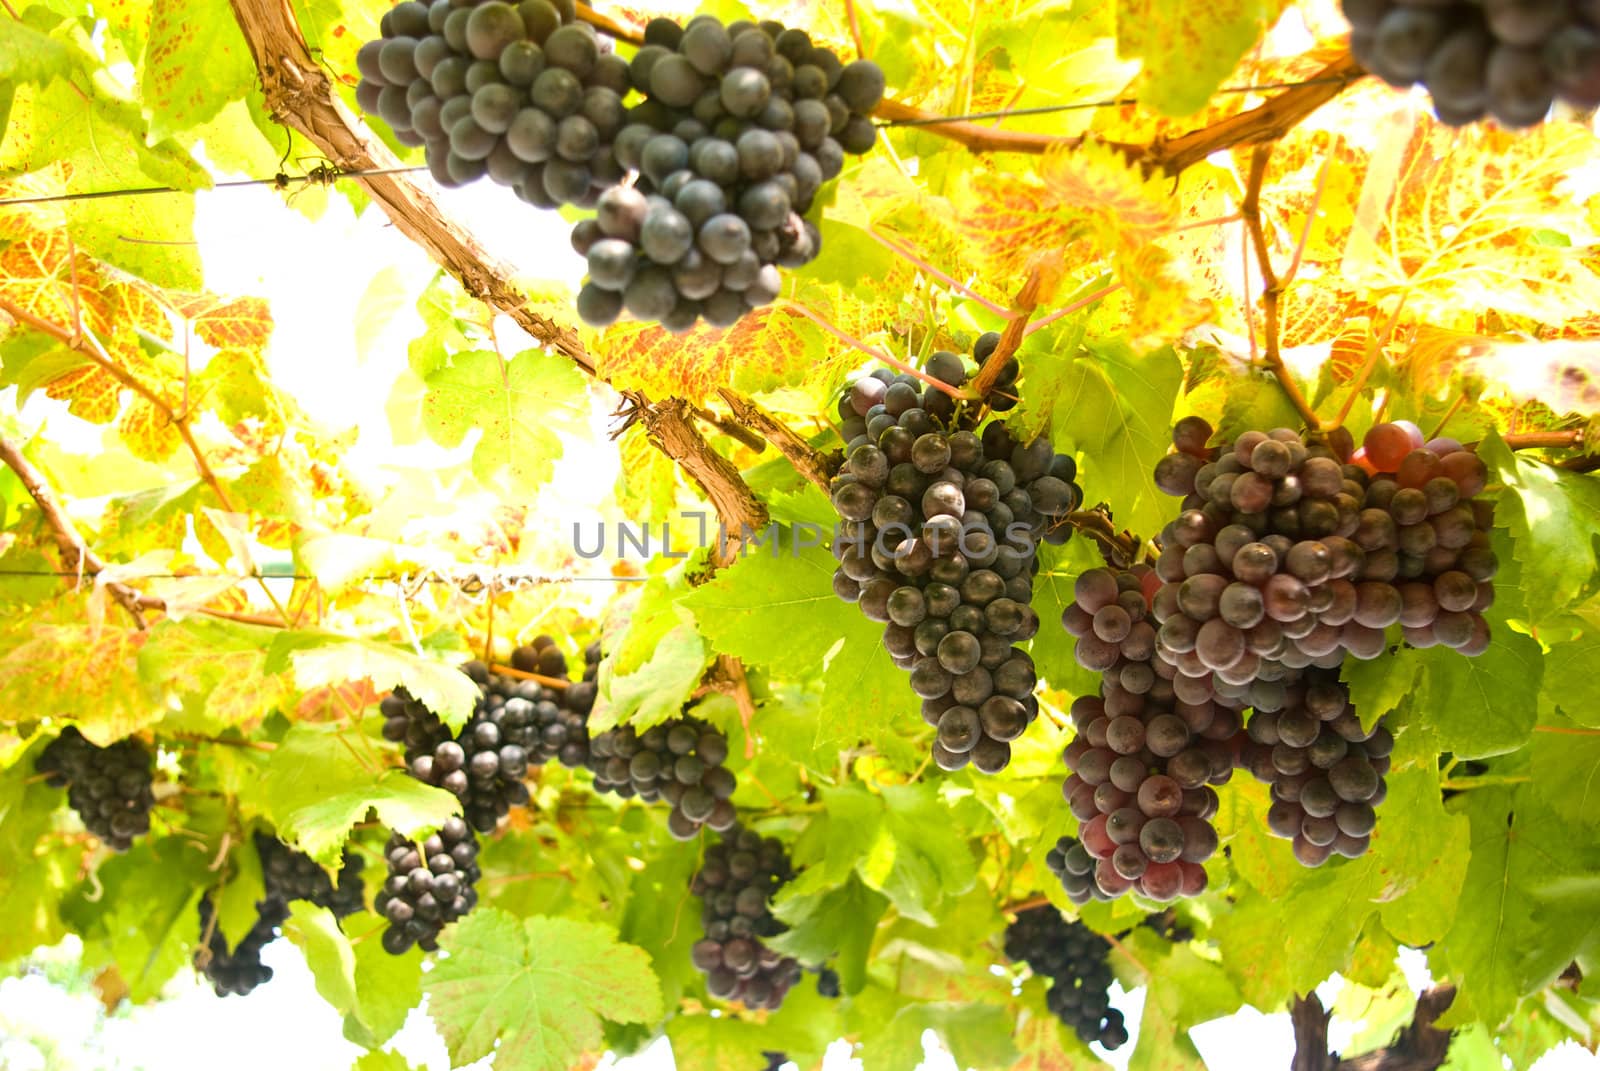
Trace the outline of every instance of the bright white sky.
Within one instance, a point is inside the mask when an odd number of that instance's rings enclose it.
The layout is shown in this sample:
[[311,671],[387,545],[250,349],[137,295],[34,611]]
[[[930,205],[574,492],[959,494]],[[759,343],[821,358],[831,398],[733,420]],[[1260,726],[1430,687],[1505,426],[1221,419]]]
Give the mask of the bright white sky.
[[[262,295],[270,301],[277,325],[271,352],[272,374],[312,416],[334,428],[360,427],[351,460],[364,469],[394,464],[429,465],[470,454],[471,440],[454,452],[424,444],[395,447],[385,409],[395,377],[405,366],[405,343],[421,329],[414,302],[436,268],[375,209],[358,220],[339,197],[316,224],[282,210],[276,194],[258,186],[199,195],[196,227],[209,287],[221,293]],[[345,1071],[362,1051],[341,1037],[339,1017],[317,996],[303,959],[287,941],[277,941],[265,953],[276,977],[248,998],[219,999],[188,973],[172,983],[170,999],[104,1020],[92,995],[69,993],[36,976],[0,980],[0,1070],[12,1071],[215,1071],[221,1057],[231,1071]],[[577,282],[584,267],[567,242],[570,225],[554,213],[537,212],[485,182],[475,189],[439,192],[442,206],[524,276]],[[1294,1043],[1286,1015],[1248,1011],[1198,1028],[1190,1035],[1210,1067],[1232,1071],[1280,1071],[1290,1063]],[[601,436],[588,448],[571,443],[547,500],[593,504],[617,473],[614,453]],[[386,268],[398,276],[405,293],[389,325],[365,355],[357,354],[353,321],[370,281]],[[437,1071],[450,1067],[443,1045],[425,1015],[415,1014],[393,1045],[415,1064]],[[1539,1060],[1535,1071],[1600,1071],[1600,1059],[1573,1045]],[[671,1071],[671,1048],[663,1041],[639,1057],[601,1065],[615,1071]],[[98,434],[41,400],[29,404],[28,416],[50,420],[53,433]],[[504,351],[514,352],[532,343],[503,316],[498,325]],[[928,1034],[926,1071],[954,1071],[953,1061]],[[1414,991],[1428,984],[1420,953],[1402,959]],[[859,1067],[842,1042],[828,1055],[827,1071]],[[1117,997],[1135,1031],[1144,992]],[[1334,1046],[1354,1035],[1359,1025],[1335,1022]],[[1132,1044],[1110,1056],[1113,1067],[1125,1071]],[[1329,1002],[1341,983],[1334,979],[1319,990]]]

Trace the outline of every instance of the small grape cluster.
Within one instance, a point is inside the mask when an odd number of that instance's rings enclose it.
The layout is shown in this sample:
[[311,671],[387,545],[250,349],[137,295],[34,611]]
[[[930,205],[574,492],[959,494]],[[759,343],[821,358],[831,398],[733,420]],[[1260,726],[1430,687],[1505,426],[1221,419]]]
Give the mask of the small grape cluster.
[[590,763],[596,791],[652,802],[663,799],[673,806],[667,822],[669,832],[678,840],[692,839],[704,825],[718,832],[732,830],[737,818],[731,798],[737,786],[734,774],[724,766],[729,750],[726,736],[702,720],[687,716],[639,732],[627,724],[598,734],[590,741]]
[[1139,925],[1150,930],[1169,943],[1184,944],[1194,939],[1194,932],[1191,927],[1181,922],[1174,911],[1170,909],[1149,915]]
[[683,25],[657,17],[646,26],[645,43],[629,61],[615,55],[610,41],[577,19],[572,0],[524,0],[520,3],[406,0],[382,17],[382,38],[361,47],[357,99],[364,111],[380,116],[406,145],[426,145],[429,167],[440,184],[457,187],[486,175],[539,208],[568,204],[597,210],[572,231],[573,247],[588,260],[589,280],[577,297],[578,314],[592,326],[605,326],[626,312],[685,332],[701,319],[722,328],[778,296],[779,268],[806,264],[820,252],[820,232],[804,217],[824,183],[841,173],[845,152],[865,153],[877,134],[868,116],[885,91],[882,71],[868,60],[845,64],[802,32],[773,22],[723,21],[705,14]]
[[1266,816],[1272,834],[1292,841],[1296,860],[1308,867],[1319,866],[1335,854],[1354,859],[1367,851],[1376,821],[1375,807],[1383,802],[1394,737],[1380,724],[1364,731],[1344,684],[1333,671],[1313,670],[1291,686],[1282,710],[1254,712],[1247,726],[1248,739],[1240,746],[1239,764],[1271,788],[1273,801]]
[[1012,961],[1025,962],[1036,975],[1051,980],[1046,999],[1048,1009],[1087,1044],[1098,1043],[1107,1050],[1115,1050],[1129,1040],[1121,1010],[1110,1007],[1109,990],[1113,977],[1107,960],[1108,946],[1104,939],[1079,922],[1067,922],[1054,907],[1042,906],[1020,912],[1005,931],[1004,951]]
[[[908,670],[926,722],[937,729],[932,756],[942,770],[967,766],[993,774],[1010,763],[1011,746],[1038,714],[1035,665],[1021,645],[1036,635],[1040,621],[1030,606],[1040,540],[1062,543],[1072,532],[1062,519],[1083,502],[1073,458],[1055,453],[1047,437],[1019,443],[1004,424],[994,421],[976,433],[980,409],[910,375],[879,370],[852,383],[839,402],[847,456],[831,481],[832,502],[842,520],[832,548],[839,565],[833,578],[836,595],[858,605],[866,618],[885,625],[883,642],[898,667]],[[961,356],[939,350],[926,362],[926,376],[959,391],[970,375]],[[1008,365],[997,390],[1010,390],[1016,379],[1015,365]],[[992,353],[999,336],[980,338],[977,353]]]
[[206,942],[203,952],[196,952],[196,962],[206,979],[211,982],[217,996],[244,996],[271,979],[273,971],[261,961],[262,949],[277,937],[277,928],[288,918],[287,900],[270,895],[257,903],[257,918],[248,932],[231,951],[216,921],[213,901],[209,892],[200,901],[198,910],[201,939]]
[[692,880],[691,892],[702,899],[704,937],[693,945],[690,953],[695,966],[706,975],[707,990],[713,998],[740,1002],[748,1008],[776,1010],[803,973],[798,961],[768,948],[761,939],[782,933],[785,928],[770,911],[771,898],[795,874],[783,843],[735,825],[724,832],[719,843],[708,845],[701,867]]
[[67,788],[69,805],[77,812],[87,829],[115,852],[127,851],[134,838],[150,830],[149,814],[154,803],[152,757],[146,746],[135,738],[126,738],[103,748],[86,740],[75,726],[67,726],[39,755],[34,766],[52,788]]
[[1343,10],[1352,27],[1351,51],[1366,68],[1396,87],[1405,88],[1421,82],[1428,89],[1440,121],[1458,127],[1490,115],[1504,127],[1521,128],[1542,122],[1557,97],[1581,109],[1600,105],[1600,11],[1577,0],[1442,0],[1343,0]]
[[336,883],[312,857],[289,847],[270,834],[258,830],[253,838],[260,862],[267,897],[285,902],[303,900],[328,909],[339,919],[360,911],[364,908],[364,890],[361,874],[365,864],[362,856],[348,850],[344,852]]
[[536,736],[535,704],[520,698],[488,703],[490,674],[482,662],[468,662],[462,670],[484,690],[469,721],[458,734],[452,734],[435,713],[400,687],[382,702],[385,739],[406,743],[406,758],[410,775],[426,784],[443,788],[461,799],[467,820],[480,832],[491,832],[512,806],[525,806],[531,796],[522,780]]
[[1161,583],[1150,566],[1140,563],[1127,570],[1091,569],[1076,578],[1073,603],[1063,612],[1063,624],[1077,639],[1075,653],[1080,665],[1102,674],[1099,695],[1078,697],[1069,711],[1078,734],[1063,752],[1070,772],[1062,791],[1080,827],[1081,843],[1063,850],[1063,885],[1074,902],[1113,898],[1135,889],[1158,902],[1200,893],[1208,882],[1203,864],[1216,850],[1219,841],[1211,822],[1220,804],[1215,788],[1231,780],[1235,754],[1229,742],[1242,726],[1240,711],[1226,700],[1182,693],[1173,667],[1158,657],[1158,636],[1149,600]]
[[290,901],[305,900],[330,910],[339,919],[360,911],[364,908],[364,892],[361,876],[364,860],[347,850],[344,854],[337,883],[310,857],[287,846],[273,836],[258,829],[253,841],[261,866],[265,896],[256,903],[257,919],[231,952],[225,938],[215,924],[215,908],[209,892],[199,903],[200,934],[206,949],[196,954],[196,962],[219,996],[245,995],[272,978],[272,970],[261,962],[261,950],[276,937],[278,928],[288,918]]
[[399,955],[415,945],[428,952],[437,949],[437,937],[445,925],[467,914],[479,899],[474,885],[482,875],[477,860],[479,845],[471,827],[458,816],[447,819],[439,831],[419,844],[392,833],[385,850],[388,876],[373,905],[389,922],[381,941],[386,952]]

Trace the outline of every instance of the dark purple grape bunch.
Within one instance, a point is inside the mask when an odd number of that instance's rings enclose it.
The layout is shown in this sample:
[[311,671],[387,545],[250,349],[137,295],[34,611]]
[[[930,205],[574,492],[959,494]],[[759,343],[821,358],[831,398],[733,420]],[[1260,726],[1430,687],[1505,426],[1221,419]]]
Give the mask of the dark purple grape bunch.
[[[932,747],[935,763],[949,772],[970,764],[984,774],[999,772],[1010,762],[1011,746],[1038,714],[1034,663],[1023,647],[1038,631],[1039,619],[1030,606],[1039,542],[1063,543],[1072,531],[1064,519],[1083,502],[1073,458],[1056,454],[1046,437],[1022,444],[997,420],[975,431],[984,407],[975,399],[962,401],[914,376],[879,370],[854,382],[839,400],[847,457],[831,481],[832,501],[841,519],[832,548],[838,562],[833,591],[842,599],[859,604],[864,617],[885,625],[883,643],[898,667],[908,670],[926,722],[938,730]],[[970,375],[961,356],[942,350],[928,360],[925,374],[956,391],[965,386]],[[1008,370],[1003,389],[1011,389],[1016,374]],[[994,343],[980,340],[979,350],[992,352]]]
[[479,900],[475,885],[482,873],[477,862],[479,846],[473,830],[460,816],[447,819],[439,831],[419,844],[393,833],[386,846],[387,877],[374,902],[374,909],[390,923],[382,936],[383,949],[392,954],[402,954],[414,945],[430,952],[437,948],[437,939],[444,926],[466,915]]
[[1121,1011],[1110,1006],[1109,990],[1114,977],[1107,959],[1109,948],[1107,941],[1081,923],[1066,921],[1055,908],[1045,905],[1020,912],[1004,933],[1004,949],[1009,960],[1026,963],[1035,975],[1050,980],[1045,1002],[1049,1010],[1087,1044],[1097,1044],[1112,1051],[1127,1043],[1129,1038]]
[[75,726],[68,726],[39,755],[34,766],[52,788],[67,788],[69,805],[76,811],[87,829],[113,851],[125,852],[135,838],[149,831],[153,803],[153,757],[142,741],[129,737],[102,748],[85,739]]
[[467,820],[480,832],[491,832],[512,806],[525,806],[531,797],[523,779],[528,769],[530,755],[538,741],[538,725],[535,704],[519,697],[506,701],[490,692],[491,675],[484,663],[472,661],[462,669],[483,690],[472,717],[458,734],[452,734],[437,716],[401,688],[383,700],[381,709],[385,716],[384,738],[405,744],[409,773],[420,781],[447,790],[461,800]]
[[1063,753],[1070,772],[1061,790],[1080,827],[1081,842],[1058,845],[1062,886],[1073,903],[1114,898],[1134,890],[1157,902],[1198,895],[1209,883],[1203,864],[1215,853],[1219,841],[1211,822],[1220,804],[1215,788],[1230,781],[1235,766],[1232,739],[1243,725],[1238,703],[1218,696],[1188,697],[1178,691],[1177,671],[1157,656],[1157,632],[1149,599],[1161,583],[1151,567],[1141,562],[1126,570],[1099,568],[1086,571],[1075,582],[1074,601],[1063,613],[1063,626],[1077,638],[1075,653],[1080,665],[1102,675],[1099,696],[1079,696],[1069,710],[1077,734]]
[[798,29],[697,15],[684,26],[660,17],[647,24],[644,44],[629,61],[615,55],[610,40],[577,20],[572,0],[524,0],[520,3],[407,0],[384,14],[381,37],[359,50],[357,100],[363,110],[384,120],[403,144],[426,147],[428,166],[441,185],[460,186],[487,175],[536,207],[578,206],[598,211],[573,229],[572,246],[589,261],[589,279],[576,300],[580,316],[594,327],[609,325],[624,312],[674,331],[688,330],[699,320],[724,328],[778,296],[779,268],[803,266],[820,252],[820,232],[805,216],[823,184],[840,174],[846,153],[865,153],[877,139],[869,115],[884,94],[883,72],[868,60],[845,64]]
[[633,184],[612,185],[598,196],[596,217],[575,227],[572,245],[588,259],[589,279],[577,298],[580,315],[590,326],[604,327],[625,312],[675,332],[687,330],[702,318],[713,327],[729,327],[748,311],[773,301],[783,285],[778,268],[803,266],[820,253],[821,233],[806,217],[823,185],[842,171],[845,153],[862,154],[873,148],[877,132],[869,118],[886,87],[880,67],[866,60],[844,64],[831,49],[813,44],[806,32],[768,21],[724,23],[703,14],[683,25],[659,17],[646,24],[645,41],[630,63],[631,84],[645,99],[631,109],[609,148],[615,164],[635,178]]
[[272,895],[257,903],[257,918],[245,936],[230,951],[225,937],[216,923],[215,910],[211,895],[207,893],[200,901],[198,906],[200,939],[206,944],[196,952],[195,962],[218,996],[244,996],[271,979],[273,971],[261,961],[263,948],[278,936],[278,929],[288,917],[287,901]]
[[609,140],[621,127],[627,111],[622,102],[630,87],[627,62],[612,53],[610,41],[577,21],[572,0],[526,0],[520,3],[407,0],[392,7],[380,20],[380,39],[366,43],[357,53],[357,102],[365,113],[381,119],[404,146],[423,147],[433,178],[445,187],[459,187],[486,176],[513,189],[523,200],[543,207],[596,197],[595,180],[620,181],[623,172],[593,173],[610,159]]
[[1581,109],[1600,106],[1600,9],[1579,0],[1503,0],[1394,3],[1390,0],[1344,0],[1343,9],[1352,27],[1351,52],[1370,71],[1399,89],[1422,83],[1430,93],[1437,117],[1450,126],[1461,126],[1491,115],[1502,127],[1523,128],[1543,121],[1557,98]]
[[730,753],[726,736],[709,724],[689,715],[640,732],[626,725],[598,734],[590,742],[590,768],[594,774],[596,791],[652,802],[665,799],[672,807],[667,824],[669,832],[678,840],[692,840],[703,826],[719,832],[732,829],[738,817],[731,798],[737,786],[735,775],[724,765]]
[[339,919],[364,909],[364,890],[361,875],[365,863],[360,855],[347,849],[343,854],[337,882],[311,857],[286,845],[270,834],[258,830],[254,835],[254,842],[261,865],[266,897],[287,903],[296,900],[304,900],[328,909]]
[[776,1010],[803,973],[798,961],[768,948],[762,941],[787,929],[770,911],[771,899],[795,874],[783,843],[735,825],[723,833],[719,842],[708,845],[700,868],[691,882],[691,892],[703,901],[702,920],[705,936],[694,944],[690,953],[695,966],[706,975],[707,990],[713,998],[742,1003],[746,1008]]
[[1312,670],[1292,686],[1281,710],[1256,712],[1250,717],[1239,757],[1240,766],[1271,787],[1272,802],[1266,818],[1272,834],[1292,841],[1295,858],[1306,867],[1318,867],[1335,855],[1353,859],[1367,852],[1377,818],[1375,808],[1384,801],[1393,737],[1381,723],[1365,731],[1349,698],[1348,688],[1332,671]]

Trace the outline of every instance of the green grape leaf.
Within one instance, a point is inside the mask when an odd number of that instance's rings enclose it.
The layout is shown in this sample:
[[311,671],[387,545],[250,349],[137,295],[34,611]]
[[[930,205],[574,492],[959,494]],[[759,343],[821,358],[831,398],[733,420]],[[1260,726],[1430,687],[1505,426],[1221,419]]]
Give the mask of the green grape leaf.
[[153,0],[142,82],[143,98],[151,113],[151,136],[158,140],[210,121],[232,100],[240,99],[255,86],[256,75],[254,61],[230,9],[214,6],[196,8],[180,0]]
[[679,1014],[668,1020],[666,1030],[677,1066],[702,1071],[744,1071],[765,1066],[763,1052],[781,1052],[803,1068],[819,1064],[827,1047],[843,1033],[837,1001],[819,997],[807,978],[787,994],[782,1007],[759,1022],[729,1014],[719,1016]]
[[387,927],[387,921],[374,915],[358,915],[343,920],[342,927],[350,935],[355,952],[354,980],[358,1001],[358,1008],[346,1016],[346,1036],[368,1047],[381,1044],[401,1029],[411,1010],[420,1004],[423,955],[415,946],[399,956],[389,954],[381,944],[381,931]]
[[694,627],[692,616],[677,602],[689,588],[682,569],[653,577],[645,583],[622,636],[611,643],[599,677],[600,700],[590,718],[591,731],[601,731],[626,721],[645,728],[678,716],[697,687],[712,657]]
[[918,703],[904,673],[895,667],[881,644],[880,627],[865,619],[856,607],[841,600],[832,592],[833,557],[822,546],[804,546],[794,533],[785,530],[780,538],[758,548],[747,547],[744,556],[680,601],[694,615],[699,629],[717,652],[733,655],[776,676],[803,679],[817,672],[817,652],[825,652],[816,740],[849,743],[891,735],[887,728],[897,714],[912,712]]
[[107,861],[95,873],[93,882],[81,885],[62,906],[63,917],[80,933],[94,940],[98,950],[119,967],[134,1000],[142,1002],[155,998],[168,981],[187,964],[200,936],[198,905],[202,893],[217,880],[207,869],[208,858],[186,838],[170,837],[137,842],[130,850]]
[[1167,115],[1187,115],[1202,108],[1243,57],[1277,19],[1283,8],[1283,0],[1231,0],[1218,4],[1184,4],[1168,0],[1118,0],[1116,34],[1119,57],[1143,60],[1142,73],[1134,84],[1135,94],[1143,105]]
[[1586,734],[1564,722],[1539,727],[1544,731],[1536,731],[1530,746],[1532,779],[1529,787],[1567,821],[1575,826],[1600,826],[1600,735]]
[[1139,1027],[1137,1046],[1129,1059],[1129,1071],[1187,1071],[1206,1067],[1187,1032],[1192,1026],[1236,1012],[1243,999],[1220,965],[1196,955],[1190,947],[1169,945],[1153,932],[1141,927],[1123,939],[1124,948],[1149,970],[1146,995]]
[[318,632],[284,630],[273,638],[263,669],[268,675],[292,671],[296,686],[303,692],[365,679],[380,691],[402,686],[453,729],[460,729],[470,718],[480,696],[477,684],[457,669],[385,643]]
[[1183,367],[1170,346],[1139,356],[1124,344],[1090,343],[1061,370],[1055,393],[1052,439],[1057,452],[1076,452],[1087,459],[1079,475],[1087,506],[1106,501],[1118,525],[1147,538],[1157,533],[1175,511],[1175,504],[1154,485],[1153,468],[1171,445],[1170,419],[1183,379]]
[[1011,1068],[1019,1054],[1011,1040],[1012,1024],[1006,1008],[986,1003],[917,1002],[904,1005],[890,1018],[880,1023],[878,1029],[863,1036],[862,1067],[868,1071],[916,1067],[923,1061],[923,1032],[932,1030],[950,1051],[958,1067]]
[[0,857],[8,862],[0,871],[0,960],[8,960],[27,953],[37,946],[54,943],[66,932],[56,909],[63,891],[77,874],[80,852],[71,845],[52,851],[37,851],[41,839],[51,828],[59,806],[65,805],[64,794],[39,780],[32,766],[44,741],[38,741],[20,753],[17,761],[0,771]]
[[[166,688],[180,696],[191,716],[191,727],[196,731],[214,733],[258,722],[288,697],[287,681],[264,672],[267,653],[278,630],[212,618],[192,618],[181,621],[164,620],[153,627],[138,657],[139,679],[152,691]],[[253,681],[253,687],[239,687],[240,681]]]
[[1472,828],[1471,855],[1453,926],[1431,955],[1434,970],[1453,979],[1459,989],[1456,1000],[1439,1024],[1446,1027],[1478,1021],[1495,1030],[1513,1013],[1520,998],[1554,981],[1600,924],[1600,845],[1591,837],[1576,836],[1562,815],[1524,785],[1511,787],[1489,786],[1464,794],[1465,811]]
[[329,867],[337,863],[351,829],[374,809],[383,824],[412,839],[436,830],[449,816],[459,813],[459,800],[447,791],[420,783],[400,769],[375,769],[357,754],[358,745],[329,727],[301,723],[290,730],[273,753],[256,800],[283,839]]
[[1529,621],[1537,626],[1565,613],[1597,590],[1600,568],[1600,483],[1590,476],[1564,470],[1512,453],[1498,435],[1490,432],[1477,451],[1505,487],[1496,504],[1496,523],[1509,529],[1514,545],[1514,554],[1522,569],[1522,586]]
[[1579,610],[1572,619],[1579,631],[1570,641],[1554,643],[1543,660],[1542,698],[1581,726],[1600,727],[1600,676],[1593,671],[1600,659],[1600,606],[1590,605]]
[[867,962],[878,923],[888,907],[887,897],[869,888],[853,872],[838,888],[817,889],[804,875],[780,890],[772,906],[773,913],[791,927],[786,933],[767,939],[766,944],[805,963],[824,963],[836,954],[835,966],[845,993],[857,993],[865,983]]
[[289,917],[283,925],[283,934],[300,948],[311,971],[318,994],[341,1015],[350,1011],[358,1005],[355,978],[355,952],[330,910],[301,900],[291,902]]
[[1527,739],[1537,718],[1537,704],[1544,663],[1537,640],[1511,629],[1496,606],[1487,613],[1492,631],[1489,648],[1477,657],[1467,658],[1442,646],[1419,651],[1416,656],[1428,673],[1428,700],[1441,748],[1467,758],[1499,754],[1518,749]]
[[585,428],[588,411],[586,387],[581,375],[570,360],[530,349],[505,362],[496,352],[468,351],[451,354],[448,363],[425,375],[424,420],[431,437],[443,446],[458,446],[473,429],[481,433],[472,453],[472,472],[485,486],[514,498],[529,497],[548,481],[563,450],[556,432],[580,433]]
[[662,1012],[659,990],[643,951],[617,942],[615,932],[599,925],[545,917],[520,920],[494,908],[479,908],[445,933],[440,943],[450,955],[436,963],[423,982],[431,1013],[447,1043],[453,1065],[459,1066],[495,1054],[496,1063],[528,1071],[564,1071],[586,1052],[595,1049],[601,1041],[600,1017],[617,1022],[652,1023]]

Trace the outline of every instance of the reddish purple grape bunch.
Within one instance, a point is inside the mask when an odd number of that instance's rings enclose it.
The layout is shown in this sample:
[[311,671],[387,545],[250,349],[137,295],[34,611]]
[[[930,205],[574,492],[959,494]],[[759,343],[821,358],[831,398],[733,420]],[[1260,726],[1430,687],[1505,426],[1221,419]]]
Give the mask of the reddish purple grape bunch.
[[1128,570],[1094,569],[1081,574],[1075,585],[1075,600],[1063,613],[1063,626],[1077,638],[1076,657],[1082,666],[1102,674],[1099,696],[1081,696],[1072,703],[1071,716],[1078,735],[1063,752],[1070,771],[1062,791],[1080,827],[1080,842],[1061,848],[1058,873],[1072,902],[1114,898],[1135,890],[1158,902],[1198,894],[1208,885],[1204,865],[1219,845],[1211,820],[1220,804],[1215,788],[1232,778],[1235,751],[1231,743],[1243,724],[1237,702],[1214,694],[1186,698],[1176,690],[1176,669],[1157,655],[1158,634],[1149,599],[1161,582],[1149,565],[1139,564]]

